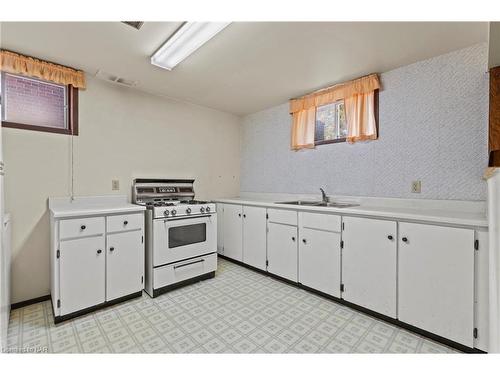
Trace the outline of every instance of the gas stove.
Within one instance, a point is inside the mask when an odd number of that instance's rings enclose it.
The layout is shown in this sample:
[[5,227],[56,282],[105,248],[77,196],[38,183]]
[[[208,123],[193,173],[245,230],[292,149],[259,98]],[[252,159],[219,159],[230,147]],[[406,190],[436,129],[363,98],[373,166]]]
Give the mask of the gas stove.
[[135,179],[133,187],[133,203],[146,206],[146,271],[145,290],[150,296],[154,297],[175,287],[183,285],[188,281],[214,277],[217,264],[217,223],[216,204],[205,201],[195,200],[194,185],[194,180],[180,179]]
[[216,209],[216,205],[207,201],[194,200],[195,195],[193,186],[194,180],[142,179],[136,179],[134,182],[133,203],[144,205],[153,212],[153,218],[166,218],[203,215],[214,213]]

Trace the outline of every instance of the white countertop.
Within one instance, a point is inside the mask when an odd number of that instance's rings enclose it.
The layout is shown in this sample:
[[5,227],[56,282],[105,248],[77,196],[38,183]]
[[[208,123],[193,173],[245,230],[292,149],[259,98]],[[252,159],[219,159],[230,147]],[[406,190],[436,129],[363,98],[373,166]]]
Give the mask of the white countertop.
[[73,201],[68,197],[60,198],[49,198],[49,209],[54,218],[64,218],[82,216],[104,215],[135,212],[141,212],[145,210],[145,206],[136,205],[128,202],[126,196],[118,195],[112,195],[108,196],[99,196],[75,197]]
[[488,227],[488,222],[486,212],[468,210],[460,211],[459,206],[457,210],[448,208],[433,208],[427,207],[423,208],[411,207],[397,207],[384,205],[366,204],[360,203],[359,206],[344,208],[324,207],[304,206],[274,203],[280,201],[290,201],[294,199],[282,199],[284,200],[249,197],[235,197],[237,198],[217,199],[214,202],[257,206],[286,209],[301,211],[332,213],[338,214],[392,218],[400,220],[405,220],[427,222],[462,226],[481,227]]

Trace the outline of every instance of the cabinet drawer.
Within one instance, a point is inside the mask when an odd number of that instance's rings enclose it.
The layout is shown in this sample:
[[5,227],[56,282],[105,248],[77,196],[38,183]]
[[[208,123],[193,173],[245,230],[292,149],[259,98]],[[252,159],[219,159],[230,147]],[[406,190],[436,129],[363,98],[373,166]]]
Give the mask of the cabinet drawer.
[[269,222],[283,224],[292,225],[296,226],[297,224],[297,212],[292,210],[272,209],[268,209],[268,212]]
[[103,234],[105,231],[105,224],[104,217],[84,217],[86,218],[69,219],[60,221],[60,239],[70,238],[74,238],[93,235]]
[[198,276],[217,270],[217,255],[215,254],[208,255],[183,261],[160,267],[154,268],[154,281],[155,289],[174,284]]
[[129,214],[110,216],[106,217],[107,223],[107,232],[115,232],[128,230],[141,229],[144,223],[144,217],[143,213],[132,213],[134,214]]
[[305,228],[321,230],[335,232],[340,232],[341,228],[341,216],[328,214],[317,213],[299,212],[300,225]]

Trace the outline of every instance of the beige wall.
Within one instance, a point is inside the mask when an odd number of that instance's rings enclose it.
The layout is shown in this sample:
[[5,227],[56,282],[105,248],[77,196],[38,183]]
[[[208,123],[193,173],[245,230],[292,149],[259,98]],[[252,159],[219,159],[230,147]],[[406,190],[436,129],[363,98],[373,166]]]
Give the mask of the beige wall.
[[[173,101],[93,79],[89,79],[87,90],[80,93],[80,135],[74,139],[75,159],[75,195],[113,194],[117,193],[130,195],[132,179],[136,177],[195,178],[196,197],[205,199],[235,195],[239,192],[240,147],[239,143],[240,119],[236,116],[205,108]],[[70,136],[4,128],[4,157],[7,168],[5,184],[6,211],[12,213],[13,227],[13,256],[12,273],[13,303],[49,294],[49,218],[47,210],[47,198],[51,196],[67,196],[70,192]],[[120,192],[111,191],[111,179],[120,179]]]
[[489,68],[500,66],[500,22],[490,22],[489,39]]

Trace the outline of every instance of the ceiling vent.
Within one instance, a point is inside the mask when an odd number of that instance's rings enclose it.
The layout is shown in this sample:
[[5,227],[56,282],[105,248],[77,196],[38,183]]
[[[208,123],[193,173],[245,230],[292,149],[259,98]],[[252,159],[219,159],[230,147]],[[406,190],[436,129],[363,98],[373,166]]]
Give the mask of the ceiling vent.
[[138,21],[122,21],[122,23],[123,23],[134,28],[138,30],[143,26],[144,22]]
[[135,87],[138,83],[138,81],[134,81],[126,79],[122,77],[117,76],[110,73],[105,72],[99,69],[95,75],[96,78],[124,86],[131,87]]

